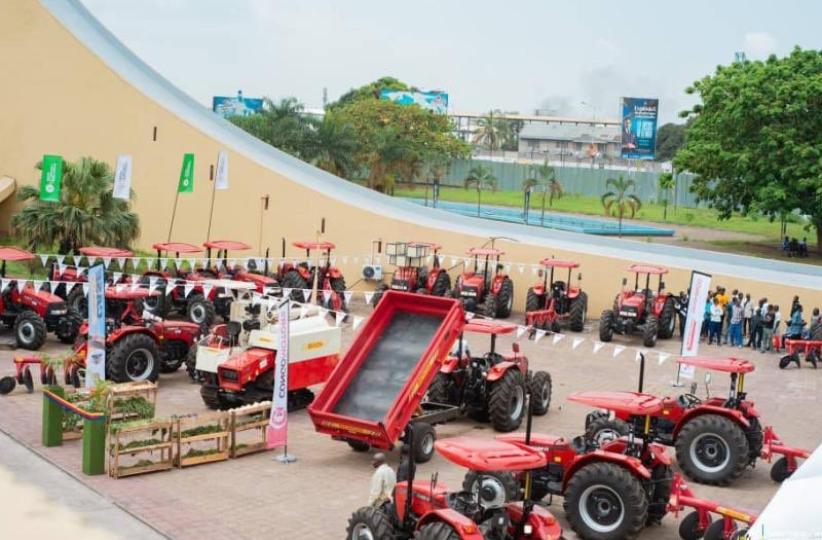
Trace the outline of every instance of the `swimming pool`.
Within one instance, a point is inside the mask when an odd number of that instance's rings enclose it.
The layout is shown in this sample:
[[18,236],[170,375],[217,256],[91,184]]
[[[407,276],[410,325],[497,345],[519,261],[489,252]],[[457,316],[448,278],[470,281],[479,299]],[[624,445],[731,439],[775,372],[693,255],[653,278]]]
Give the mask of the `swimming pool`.
[[[527,221],[523,217],[523,209],[516,208],[482,205],[479,216],[486,219],[531,225],[568,231],[599,235],[620,235],[618,223],[614,221],[565,215],[546,211],[543,222],[541,218],[541,209],[530,208]],[[628,221],[623,221],[621,235],[626,236],[673,236],[675,230],[634,224]],[[477,209],[476,204],[440,201],[437,208],[447,211],[469,216],[477,217]],[[406,199],[413,202],[424,206],[426,201],[422,199]]]

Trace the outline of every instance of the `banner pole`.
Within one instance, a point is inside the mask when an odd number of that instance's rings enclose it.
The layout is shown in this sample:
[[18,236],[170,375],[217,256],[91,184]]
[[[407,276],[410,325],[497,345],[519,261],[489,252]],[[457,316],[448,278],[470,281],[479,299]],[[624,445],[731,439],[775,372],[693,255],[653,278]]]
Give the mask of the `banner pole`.
[[216,180],[212,180],[212,192],[210,204],[209,218],[207,231],[207,235],[206,240],[210,240],[210,235],[212,227],[213,217],[213,212],[215,203],[216,193]]
[[179,198],[179,189],[177,189],[174,202],[172,214],[169,229],[167,238],[167,242],[171,242],[171,238],[176,215],[177,206]]

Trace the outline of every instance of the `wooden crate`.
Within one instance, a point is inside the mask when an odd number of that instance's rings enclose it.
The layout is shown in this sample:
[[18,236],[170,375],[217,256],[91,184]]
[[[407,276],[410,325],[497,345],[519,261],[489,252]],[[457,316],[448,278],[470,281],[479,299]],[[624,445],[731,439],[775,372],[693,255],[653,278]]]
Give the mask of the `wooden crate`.
[[266,450],[267,430],[271,409],[271,401],[266,401],[230,410],[231,426],[231,441],[230,454],[232,458]]
[[124,410],[124,405],[129,399],[141,397],[156,408],[157,384],[149,381],[141,381],[139,382],[133,382],[112,384],[108,391],[106,405],[106,413],[110,422],[121,422],[139,417],[133,412]]
[[[115,478],[172,469],[174,461],[173,456],[175,443],[172,439],[174,424],[171,420],[156,420],[152,421],[140,421],[115,426],[111,429],[109,439],[109,475]],[[134,445],[138,441],[151,443]],[[159,454],[159,459],[153,460],[155,454]]]
[[206,463],[227,460],[229,456],[230,422],[228,412],[218,412],[201,415],[191,415],[179,417],[175,417],[175,428],[174,435],[176,452],[175,463],[179,468]]
[[[64,419],[63,432],[63,441],[77,440],[82,438],[83,420],[80,416],[64,410],[64,418],[68,419],[70,417],[77,416],[77,422],[72,422],[74,427],[67,427]],[[65,398],[81,408],[86,408],[90,403],[90,393],[86,390],[78,390],[78,391],[67,394]]]

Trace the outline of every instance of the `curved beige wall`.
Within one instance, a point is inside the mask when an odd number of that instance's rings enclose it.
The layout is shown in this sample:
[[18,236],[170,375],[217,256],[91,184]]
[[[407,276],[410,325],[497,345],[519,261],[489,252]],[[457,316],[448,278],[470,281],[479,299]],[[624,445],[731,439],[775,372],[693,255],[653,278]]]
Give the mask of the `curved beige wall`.
[[[141,218],[142,232],[139,244],[144,248],[166,237],[183,152],[196,153],[196,192],[181,196],[173,238],[197,244],[205,240],[211,191],[209,169],[221,149],[230,153],[231,190],[217,193],[212,238],[232,238],[257,244],[261,196],[271,195],[270,207],[263,217],[263,244],[278,254],[282,236],[290,240],[313,238],[322,217],[326,217],[328,239],[337,243],[340,253],[367,253],[371,239],[429,239],[443,243],[447,253],[461,253],[470,246],[484,243],[483,238],[388,217],[377,207],[359,208],[314,190],[281,175],[200,131],[132,86],[79,41],[36,0],[12,0],[0,2],[0,55],[5,77],[0,88],[0,174],[14,177],[21,183],[34,183],[39,179],[33,165],[46,153],[59,153],[70,161],[86,154],[112,163],[120,152],[134,156],[135,208]],[[579,260],[594,317],[612,301],[629,260],[648,259],[625,250],[620,258],[551,248],[551,239],[536,241],[523,234],[529,243],[504,244],[511,261],[532,263],[548,255]],[[783,281],[767,283],[746,278],[744,270],[733,276],[717,274],[713,282],[768,297],[788,308],[793,293],[802,295],[806,306],[822,305],[822,293],[817,286],[793,287],[788,276]],[[690,269],[683,263],[667,279],[671,291],[686,288]],[[517,285],[517,308],[522,308],[526,286],[535,279],[529,271],[512,273]],[[0,228],[8,230],[8,221],[16,203],[7,200],[0,205]],[[360,270],[351,263],[344,270],[353,283]],[[156,126],[157,141],[151,140]]]

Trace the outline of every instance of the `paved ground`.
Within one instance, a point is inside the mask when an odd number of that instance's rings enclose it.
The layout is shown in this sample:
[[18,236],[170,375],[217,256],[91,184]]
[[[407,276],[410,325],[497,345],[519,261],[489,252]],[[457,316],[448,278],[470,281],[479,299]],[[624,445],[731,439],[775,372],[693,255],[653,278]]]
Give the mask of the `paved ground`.
[[[290,449],[299,459],[288,466],[275,462],[270,452],[214,464],[117,480],[104,476],[86,477],[80,472],[81,446],[76,440],[56,449],[40,447],[41,397],[18,390],[0,399],[0,429],[116,504],[170,537],[183,539],[220,538],[342,538],[349,514],[366,500],[370,470],[368,455],[352,453],[347,446],[315,433],[305,410],[290,414]],[[535,421],[535,430],[571,436],[580,433],[587,408],[564,401],[570,391],[635,389],[637,370],[632,347],[613,359],[613,344],[593,354],[594,335],[589,331],[581,335],[587,339],[573,351],[573,333],[554,345],[550,336],[537,343],[521,340],[522,348],[536,369],[550,370],[554,380],[554,396],[549,414]],[[705,354],[735,354],[755,360],[759,368],[748,380],[747,389],[768,423],[773,423],[788,443],[814,449],[822,440],[822,423],[814,421],[822,385],[822,372],[806,369],[781,371],[776,368],[777,356],[715,347],[702,349]],[[729,488],[696,487],[697,493],[733,505],[760,511],[778,487],[768,478],[768,465],[763,463]],[[183,372],[161,378],[158,415],[205,411],[196,386],[190,383]],[[676,391],[669,386],[675,369],[671,359],[659,366],[653,353],[646,374],[646,390],[662,394]],[[464,471],[437,457],[419,469],[422,478],[439,471],[440,481],[457,487]],[[488,427],[466,420],[439,427],[441,438],[466,433],[490,438],[495,433]],[[677,520],[668,516],[662,526],[646,530],[641,539],[677,539]],[[12,351],[1,351],[0,373],[10,372]],[[711,387],[712,393],[726,393],[726,377],[715,376]],[[560,499],[556,499],[550,509],[565,523]],[[679,344],[660,341],[659,349],[674,353]],[[470,340],[475,354],[487,346],[484,340]],[[616,338],[621,345],[638,346],[639,341]],[[344,330],[344,343],[351,341],[351,328]],[[20,475],[20,481],[39,480],[31,475]],[[58,352],[61,346],[52,344],[48,350]],[[511,340],[501,339],[501,347],[507,347]],[[367,309],[360,306],[356,311],[365,314]],[[395,464],[398,456],[394,452],[391,457]]]

